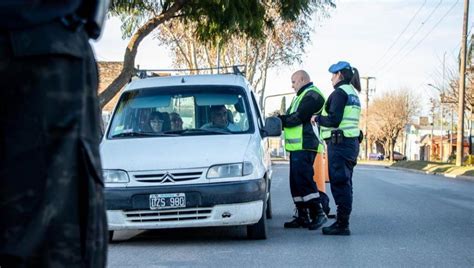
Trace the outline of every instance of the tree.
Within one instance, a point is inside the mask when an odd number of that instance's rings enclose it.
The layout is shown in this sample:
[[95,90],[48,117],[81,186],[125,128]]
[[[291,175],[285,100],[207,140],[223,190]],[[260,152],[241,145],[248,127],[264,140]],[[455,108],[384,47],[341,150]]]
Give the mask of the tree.
[[[200,41],[195,35],[192,27],[181,22],[171,21],[163,24],[155,37],[172,49],[174,60],[174,65],[178,68],[185,68],[195,70],[194,73],[198,73],[197,69],[204,68],[212,73],[217,64],[217,60],[221,62],[220,66],[245,65],[245,75],[260,97],[259,104],[263,106],[268,68],[284,65],[290,65],[296,62],[300,62],[306,45],[310,40],[310,33],[312,29],[307,22],[308,17],[303,14],[294,21],[287,22],[280,17],[277,11],[278,7],[275,3],[271,3],[266,10],[266,17],[271,19],[272,24],[264,26],[264,38],[257,39],[246,36],[233,36],[226,44]],[[320,16],[327,16],[327,7],[335,7],[331,2],[322,1],[314,4],[314,9],[318,10]]]
[[371,104],[370,110],[371,114],[369,118],[368,125],[370,135],[369,140],[380,142],[383,145],[386,155],[390,155],[391,159],[393,159],[393,150],[399,136],[411,119],[417,112],[419,108],[418,104],[413,96],[411,96],[408,90],[395,90],[384,93],[382,96],[374,98]]
[[[440,63],[440,68],[437,69],[435,75],[434,82],[440,94],[441,102],[457,107],[459,99],[458,97],[459,83],[460,57],[460,50],[459,53],[456,66],[444,66]],[[474,113],[474,58],[474,40],[472,35],[468,41],[468,46],[466,58],[466,76],[465,93],[466,109],[472,113]]]
[[201,41],[207,41],[225,43],[233,36],[244,36],[255,39],[263,38],[265,26],[275,23],[267,15],[267,8],[274,7],[279,17],[286,22],[296,21],[301,15],[307,16],[313,12],[314,6],[324,2],[330,2],[330,0],[253,0],[242,1],[218,0],[112,0],[109,12],[111,16],[118,16],[122,21],[122,32],[124,38],[130,38],[124,56],[124,62],[122,71],[118,76],[99,96],[100,103],[102,107],[113,98],[126,83],[130,81],[135,72],[135,58],[139,45],[143,39],[165,22],[178,20],[193,27],[195,36]]

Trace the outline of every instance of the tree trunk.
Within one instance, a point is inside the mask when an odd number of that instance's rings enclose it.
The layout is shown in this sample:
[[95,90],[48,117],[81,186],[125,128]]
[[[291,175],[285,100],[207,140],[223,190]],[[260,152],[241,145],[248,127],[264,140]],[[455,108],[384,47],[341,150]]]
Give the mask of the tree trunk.
[[193,62],[193,68],[196,69],[196,73],[199,74],[199,66],[197,57],[195,41],[192,41],[191,46],[191,50]]
[[249,42],[251,41],[247,40],[245,43],[245,70],[247,79],[249,77],[248,73],[250,72],[249,67],[250,69],[249,64],[249,57],[250,59],[249,52]]
[[181,43],[176,37],[171,29],[170,29],[169,26],[165,27],[164,27],[168,33],[172,38],[175,44],[180,52],[182,56],[185,60],[188,66],[192,66],[191,65],[190,61],[180,43]]
[[129,42],[125,52],[122,70],[118,76],[99,96],[100,107],[103,108],[131,79],[135,71],[135,59],[139,45],[143,39],[161,24],[170,19],[189,1],[187,0],[176,0],[170,8],[164,11],[159,15],[149,20],[141,27],[137,31],[132,37]]
[[208,67],[211,68],[210,71],[211,74],[215,73],[214,72],[212,68],[213,68],[213,63],[210,56],[209,51],[207,46],[204,46],[204,49],[208,64]]
[[257,44],[255,47],[255,57],[253,58],[253,62],[251,66],[250,67],[251,70],[249,72],[248,79],[250,84],[253,84],[255,74],[258,62],[260,50],[260,48]]
[[192,69],[190,71],[191,74],[194,74],[195,71],[192,70],[194,66],[192,58],[192,46],[190,42],[186,42],[185,44],[186,46],[186,50],[185,50],[187,54],[187,58],[189,58],[190,59],[188,63],[188,69]]
[[391,139],[391,141],[390,152],[392,161],[396,161],[394,159],[394,149],[396,140],[395,139]]
[[263,108],[264,97],[266,86],[266,82],[269,65],[269,56],[271,53],[271,45],[270,41],[268,41],[266,47],[265,55],[265,59],[263,65],[263,75],[262,73],[263,78],[261,90],[260,94],[260,98],[259,103],[262,110]]

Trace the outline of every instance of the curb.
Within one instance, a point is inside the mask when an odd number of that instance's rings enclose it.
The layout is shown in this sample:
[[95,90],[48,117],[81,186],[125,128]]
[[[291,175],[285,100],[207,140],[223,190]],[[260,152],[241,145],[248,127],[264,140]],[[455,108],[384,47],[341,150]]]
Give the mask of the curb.
[[287,160],[271,160],[271,163],[274,164],[289,164],[289,161]]
[[450,174],[440,173],[427,171],[423,171],[412,169],[406,168],[394,167],[386,166],[385,168],[397,170],[400,170],[415,173],[429,175],[433,175],[442,176],[448,178],[455,179],[459,179],[474,182],[474,177],[472,176],[467,176]]

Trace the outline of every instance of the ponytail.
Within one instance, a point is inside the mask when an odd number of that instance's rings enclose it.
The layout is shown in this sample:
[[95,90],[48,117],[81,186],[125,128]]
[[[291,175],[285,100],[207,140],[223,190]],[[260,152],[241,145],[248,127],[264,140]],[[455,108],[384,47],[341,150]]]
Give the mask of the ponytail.
[[353,71],[353,75],[350,81],[350,84],[359,92],[361,92],[361,87],[359,73],[357,69],[356,68],[352,68]]

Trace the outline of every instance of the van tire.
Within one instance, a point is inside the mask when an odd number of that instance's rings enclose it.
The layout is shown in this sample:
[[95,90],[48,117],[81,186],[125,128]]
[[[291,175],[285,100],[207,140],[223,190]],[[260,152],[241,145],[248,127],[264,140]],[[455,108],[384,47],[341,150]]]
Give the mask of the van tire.
[[259,221],[256,223],[252,225],[248,225],[247,228],[247,238],[253,240],[262,240],[267,238],[267,232],[266,215],[265,210],[266,212],[266,207],[264,203],[264,210],[262,211],[262,215]]
[[271,197],[271,193],[269,193],[268,200],[267,199],[266,214],[266,218],[268,219],[272,219],[272,208]]

